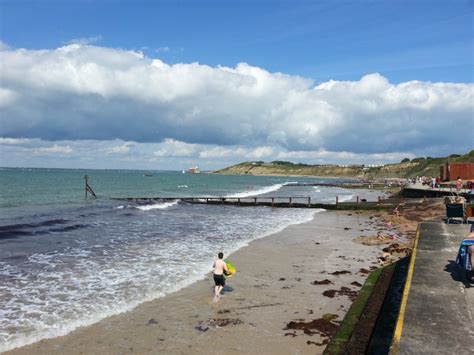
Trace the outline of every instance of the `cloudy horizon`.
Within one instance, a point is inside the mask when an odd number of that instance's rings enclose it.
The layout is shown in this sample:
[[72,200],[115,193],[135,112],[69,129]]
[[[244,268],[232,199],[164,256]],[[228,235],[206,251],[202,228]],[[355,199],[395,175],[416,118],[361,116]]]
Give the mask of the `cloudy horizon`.
[[[229,14],[229,7],[214,1],[204,1],[200,7],[189,1],[183,6],[161,1],[141,7],[127,1],[111,7],[104,1],[52,5],[34,0],[30,5],[6,0],[1,5],[4,14],[0,42],[0,166],[111,168],[181,170],[198,164],[203,170],[213,170],[245,161],[285,160],[310,164],[384,164],[424,156],[437,157],[470,152],[474,146],[464,130],[474,122],[474,111],[472,3],[462,1],[453,6],[437,0],[427,7],[423,1],[402,3],[351,1],[334,6],[326,1],[316,4],[299,1],[270,4],[266,2],[239,2]],[[91,18],[90,12],[97,12],[97,18]]]
[[3,43],[0,53],[3,70],[0,98],[2,120],[0,146],[5,154],[1,165],[12,166],[34,164],[28,158],[33,156],[40,165],[53,160],[58,167],[81,166],[125,167],[133,161],[133,168],[181,169],[192,163],[213,169],[249,160],[287,160],[308,163],[393,163],[407,157],[430,155],[445,155],[468,152],[472,146],[469,140],[461,141],[457,135],[445,135],[453,127],[461,127],[472,118],[474,106],[474,85],[461,83],[437,83],[414,81],[392,84],[379,73],[370,73],[355,81],[330,81],[317,83],[307,78],[271,72],[242,62],[233,68],[221,66],[213,67],[197,63],[169,65],[158,59],[147,58],[142,52],[74,43],[51,50],[12,49]]

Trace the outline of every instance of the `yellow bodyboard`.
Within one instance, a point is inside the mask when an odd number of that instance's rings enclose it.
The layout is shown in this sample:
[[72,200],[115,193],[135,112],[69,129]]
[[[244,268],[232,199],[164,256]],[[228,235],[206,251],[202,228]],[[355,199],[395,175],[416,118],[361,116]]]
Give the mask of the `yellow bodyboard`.
[[236,269],[233,264],[226,260],[225,261],[226,265],[229,271],[229,273],[224,275],[226,276],[224,277],[228,278],[232,277],[236,272]]

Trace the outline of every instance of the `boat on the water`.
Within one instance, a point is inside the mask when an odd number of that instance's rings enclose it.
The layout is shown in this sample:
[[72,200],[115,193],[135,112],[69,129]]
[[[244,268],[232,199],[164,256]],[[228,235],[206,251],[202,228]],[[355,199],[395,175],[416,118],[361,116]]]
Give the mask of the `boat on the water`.
[[201,172],[199,168],[200,167],[195,166],[194,167],[190,167],[187,172],[193,174],[199,174]]
[[150,172],[147,172],[143,174],[143,176],[148,177],[150,177],[154,175]]

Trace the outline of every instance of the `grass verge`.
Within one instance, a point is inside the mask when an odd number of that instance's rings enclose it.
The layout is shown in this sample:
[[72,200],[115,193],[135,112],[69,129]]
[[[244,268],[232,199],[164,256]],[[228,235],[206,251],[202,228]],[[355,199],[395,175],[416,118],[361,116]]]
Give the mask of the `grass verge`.
[[[395,264],[391,264],[383,268],[378,269],[369,274],[366,281],[361,289],[357,298],[353,303],[350,308],[336,334],[326,348],[323,354],[340,354],[344,353],[345,348],[352,336],[357,325],[361,320],[365,308],[376,286],[379,279],[383,272],[392,272],[395,267]],[[370,317],[375,316],[371,314]]]

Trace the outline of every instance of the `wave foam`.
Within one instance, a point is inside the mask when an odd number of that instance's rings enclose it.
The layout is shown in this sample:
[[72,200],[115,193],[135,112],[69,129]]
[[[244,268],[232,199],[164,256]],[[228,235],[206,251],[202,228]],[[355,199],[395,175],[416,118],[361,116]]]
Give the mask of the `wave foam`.
[[259,189],[254,190],[250,190],[225,196],[225,197],[234,198],[242,198],[260,195],[279,190],[280,189],[284,186],[291,184],[294,184],[294,182],[284,182],[286,183],[272,185],[270,186],[263,187]]
[[156,204],[140,206],[136,206],[134,207],[143,211],[147,211],[157,209],[165,209],[175,205],[178,204],[178,200],[174,200],[176,201],[170,202],[160,203]]
[[[290,210],[280,209],[276,211],[261,209],[270,213],[262,213],[261,217],[255,221],[254,214],[247,210],[237,218],[221,218],[227,214],[215,216],[211,213],[207,218],[207,223],[219,222],[215,231],[206,230],[209,238],[202,240],[202,233],[186,234],[185,239],[177,237],[171,244],[161,244],[159,239],[153,241],[144,248],[144,239],[133,233],[128,234],[118,243],[107,244],[101,239],[99,243],[50,254],[37,253],[30,256],[29,261],[45,271],[38,274],[38,279],[34,281],[24,278],[24,287],[15,291],[15,296],[26,308],[28,317],[22,317],[12,314],[7,322],[11,329],[5,333],[0,332],[0,352],[33,343],[46,338],[52,338],[68,334],[75,329],[92,324],[108,316],[128,311],[143,302],[158,298],[179,290],[205,277],[208,272],[212,246],[223,245],[227,256],[246,245],[253,240],[265,237],[282,230],[290,225],[308,222],[312,219],[314,214],[324,210]],[[0,262],[0,274],[19,276],[19,269],[10,270]],[[138,207],[166,208],[178,202],[177,201]],[[167,268],[163,261],[180,260],[182,264],[173,264],[173,268]],[[187,276],[179,280],[174,279],[177,266],[181,274]],[[47,296],[47,302],[40,300],[36,303],[38,294]],[[125,286],[134,283],[133,291]],[[105,258],[99,251],[109,252]],[[64,309],[68,310],[68,318],[64,317]],[[178,253],[183,253],[183,257],[175,258]],[[4,316],[0,306],[0,320]],[[192,260],[184,260],[187,256],[192,256]],[[40,319],[36,318],[35,314],[41,314]],[[67,268],[62,264],[67,260]]]

